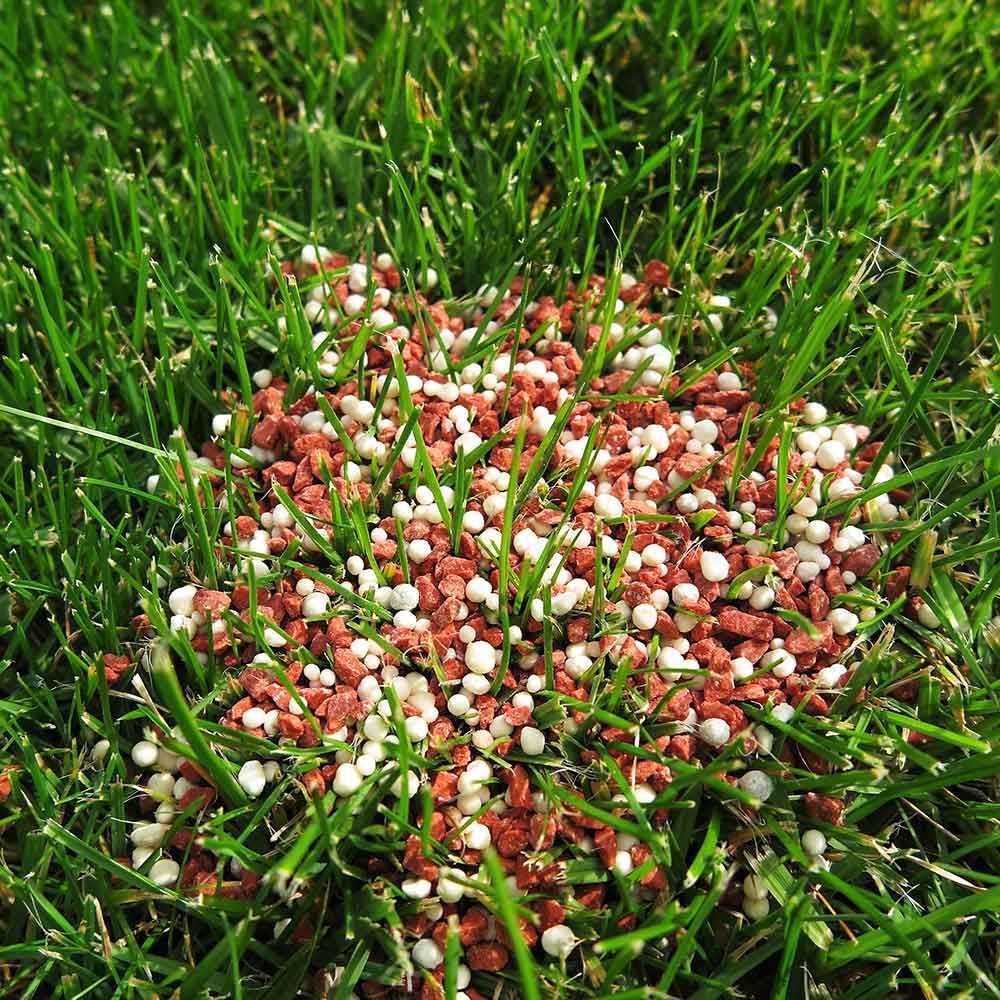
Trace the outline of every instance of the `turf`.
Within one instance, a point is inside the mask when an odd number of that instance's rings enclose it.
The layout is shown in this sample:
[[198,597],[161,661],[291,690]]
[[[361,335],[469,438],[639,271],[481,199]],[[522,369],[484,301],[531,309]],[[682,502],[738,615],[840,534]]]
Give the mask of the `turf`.
[[[870,424],[898,453],[898,485],[913,492],[897,549],[943,626],[932,633],[893,610],[876,621],[862,675],[868,697],[828,726],[800,720],[789,730],[839,767],[828,775],[794,771],[783,792],[832,791],[851,802],[827,872],[806,872],[792,811],[766,810],[749,835],[706,773],[685,774],[671,826],[673,900],[588,952],[584,972],[538,971],[524,952],[502,980],[508,995],[869,998],[997,996],[1000,893],[1000,690],[997,606],[1000,560],[998,145],[1000,20],[993,6],[950,0],[921,3],[686,3],[352,4],[220,1],[201,13],[180,5],[13,3],[0,7],[1,306],[6,352],[0,371],[0,518],[2,522],[0,761],[9,765],[14,791],[0,810],[0,993],[23,997],[292,996],[310,965],[346,966],[342,995],[361,973],[372,941],[399,922],[389,903],[348,876],[364,824],[378,824],[388,842],[403,829],[390,815],[285,807],[284,828],[272,829],[234,793],[208,826],[219,851],[282,872],[311,854],[323,861],[324,916],[312,945],[292,950],[263,917],[273,900],[250,904],[164,892],[123,868],[130,801],[128,749],[157,710],[198,733],[197,713],[226,681],[182,660],[145,675],[152,698],[106,690],[98,654],[132,647],[129,620],[158,577],[212,579],[211,529],[198,505],[147,495],[144,482],[184,434],[203,439],[222,387],[248,387],[247,374],[278,344],[277,311],[261,263],[312,238],[338,250],[387,249],[412,272],[433,265],[446,295],[529,272],[543,289],[658,256],[668,262],[689,316],[712,289],[734,300],[722,335],[703,324],[683,326],[678,351],[696,369],[732,355],[759,362],[764,420],[803,391]],[[750,835],[778,903],[764,922],[748,925],[717,904],[729,866]],[[280,365],[306,368],[307,340],[282,339]],[[105,737],[113,748],[101,767],[88,760],[89,746]],[[760,317],[766,304],[781,316],[771,337]],[[497,911],[508,922],[516,912],[499,885]]]

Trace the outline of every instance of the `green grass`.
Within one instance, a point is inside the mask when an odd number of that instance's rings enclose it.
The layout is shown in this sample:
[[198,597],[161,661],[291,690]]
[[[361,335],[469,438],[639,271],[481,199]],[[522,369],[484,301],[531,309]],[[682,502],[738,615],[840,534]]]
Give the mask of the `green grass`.
[[[658,851],[669,860],[673,898],[623,934],[614,922],[630,911],[573,914],[578,935],[603,942],[575,977],[520,952],[503,977],[509,997],[524,995],[517,976],[535,977],[542,995],[837,998],[994,996],[1000,929],[1000,679],[995,597],[1000,586],[998,119],[1000,20],[990,5],[944,0],[918,4],[758,3],[425,4],[219,3],[203,14],[180,5],[14,3],[0,8],[0,240],[0,306],[6,350],[0,369],[0,581],[0,762],[13,767],[14,793],[0,809],[0,994],[22,997],[291,996],[313,966],[347,966],[344,990],[391,952],[401,918],[385,884],[353,878],[372,838],[394,850],[406,836],[406,816],[379,810],[375,785],[359,809],[301,797],[288,777],[272,795],[284,826],[272,842],[262,803],[245,805],[235,793],[204,824],[212,849],[259,871],[307,875],[301,891],[320,906],[313,941],[294,947],[271,933],[280,908],[266,891],[253,903],[187,899],[121,867],[134,791],[129,747],[159,714],[224,746],[205,709],[227,688],[223,674],[178,657],[177,678],[194,707],[179,706],[171,678],[145,674],[150,701],[104,686],[98,654],[138,648],[128,622],[158,579],[211,578],[218,511],[146,494],[146,476],[172,468],[179,428],[195,446],[207,432],[222,387],[248,391],[247,373],[278,347],[280,368],[311,370],[308,329],[292,315],[283,339],[261,264],[313,238],[337,250],[389,249],[412,273],[433,265],[445,294],[467,294],[525,271],[555,294],[572,279],[661,256],[671,267],[681,316],[698,318],[709,289],[732,296],[724,330],[679,322],[676,347],[690,377],[734,354],[759,363],[757,437],[802,391],[864,421],[901,456],[891,486],[913,491],[896,549],[943,625],[931,633],[896,611],[875,621],[857,683],[868,695],[824,724],[805,716],[776,728],[837,765],[828,775],[793,766],[756,828],[752,854],[775,896],[769,918],[749,927],[717,904],[747,823],[731,790],[705,769],[680,769],[670,790],[671,826]],[[845,827],[830,830],[832,870],[808,873],[798,841],[801,796],[812,790],[847,796]],[[112,747],[101,767],[88,761],[89,746],[104,737]],[[497,887],[497,912],[510,924],[517,903]],[[585,886],[595,872],[577,861],[567,879]],[[767,338],[760,311],[771,304],[781,318]],[[296,750],[289,771],[308,771],[315,757]],[[901,681],[915,684],[916,700],[899,700]],[[250,739],[230,735],[234,762]],[[928,744],[908,744],[905,729],[928,735]]]

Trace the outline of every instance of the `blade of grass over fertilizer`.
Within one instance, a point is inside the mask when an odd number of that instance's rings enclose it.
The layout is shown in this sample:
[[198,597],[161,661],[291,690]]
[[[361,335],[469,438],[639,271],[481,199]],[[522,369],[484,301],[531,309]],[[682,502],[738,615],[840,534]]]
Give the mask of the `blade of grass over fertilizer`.
[[520,976],[520,982],[523,994],[529,1000],[540,1000],[541,995],[538,988],[539,977],[530,953],[520,932],[517,908],[506,882],[506,877],[495,852],[489,849],[485,857],[493,903],[507,930]]
[[224,761],[214,753],[201,731],[198,722],[191,713],[181,688],[167,649],[161,644],[154,648],[151,658],[152,671],[159,692],[180,729],[194,759],[208,772],[229,807],[236,807],[246,804],[247,796]]

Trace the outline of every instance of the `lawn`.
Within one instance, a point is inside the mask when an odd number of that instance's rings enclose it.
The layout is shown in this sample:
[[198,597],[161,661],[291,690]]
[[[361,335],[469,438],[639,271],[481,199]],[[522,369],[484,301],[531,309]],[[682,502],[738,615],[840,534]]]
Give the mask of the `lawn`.
[[[475,974],[482,996],[835,998],[996,997],[1000,941],[1000,420],[1000,144],[1000,11],[970,2],[513,3],[255,3],[13,3],[0,7],[0,307],[6,351],[0,370],[0,770],[0,996],[43,998],[323,995],[322,969],[341,971],[326,995],[346,997],[359,980],[392,980],[408,904],[365,875],[365,858],[398,850],[410,820],[397,808],[334,809],[295,782],[316,760],[289,753],[289,775],[254,806],[224,794],[197,822],[223,868],[232,860],[262,877],[251,899],[175,891],[125,867],[139,794],[131,749],[152,722],[172,727],[225,793],[247,753],[213,725],[241,691],[221,665],[162,645],[134,671],[140,683],[106,684],[103,653],[141,658],[146,643],[130,623],[144,607],[156,624],[170,587],[216,579],[219,511],[198,499],[186,451],[208,439],[223,390],[247,398],[252,373],[267,365],[287,375],[316,368],[307,337],[287,335],[278,318],[296,315],[294,290],[268,276],[313,241],[348,255],[390,253],[409,288],[436,270],[442,302],[526,276],[539,296],[663,260],[678,291],[676,353],[694,377],[731,359],[753,364],[759,428],[803,395],[864,424],[896,455],[892,487],[906,494],[905,516],[885,534],[890,561],[912,566],[910,585],[940,624],[930,629],[899,601],[883,600],[856,654],[851,692],[827,719],[800,714],[774,731],[824,766],[789,765],[775,800],[748,812],[695,767],[678,786],[659,846],[669,858],[668,891],[648,907],[620,886],[606,912],[577,923],[584,944],[565,962],[522,948],[503,972]],[[811,865],[800,844],[808,793],[844,801],[843,825],[825,824],[830,867]],[[769,883],[770,914],[750,921],[725,893],[751,869]],[[490,855],[483,895],[501,923],[514,927],[516,904]],[[293,943],[280,893],[290,880],[307,896],[313,923]],[[710,295],[729,297],[720,329],[706,321]],[[444,956],[450,995],[456,950]]]

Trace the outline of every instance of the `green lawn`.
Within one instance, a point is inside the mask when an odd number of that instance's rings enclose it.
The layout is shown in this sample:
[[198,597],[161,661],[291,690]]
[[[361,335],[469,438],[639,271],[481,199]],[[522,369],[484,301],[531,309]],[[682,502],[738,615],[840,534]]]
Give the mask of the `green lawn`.
[[[732,354],[760,364],[755,394],[767,416],[804,393],[869,425],[898,451],[899,487],[913,491],[896,549],[942,626],[931,632],[894,609],[874,628],[862,668],[867,696],[833,723],[797,720],[815,753],[838,764],[829,774],[796,771],[785,792],[831,792],[849,801],[827,873],[806,870],[795,811],[763,809],[752,836],[776,895],[768,918],[749,924],[717,901],[747,838],[745,823],[706,783],[692,780],[673,814],[671,901],[571,964],[481,978],[505,995],[728,998],[1000,997],[1000,629],[995,598],[1000,587],[1000,315],[999,8],[968,2],[555,3],[355,3],[221,2],[198,14],[193,3],[0,5],[0,307],[6,351],[0,369],[0,697],[0,756],[13,788],[0,810],[0,996],[65,998],[198,996],[291,997],[315,967],[347,966],[342,994],[362,973],[374,931],[398,920],[392,907],[347,872],[364,832],[339,813],[333,829],[296,795],[264,815],[219,807],[206,831],[223,857],[254,856],[267,871],[289,864],[304,829],[330,846],[310,885],[325,907],[311,942],[293,947],[272,934],[278,901],[199,900],[121,877],[136,786],[129,751],[155,710],[130,687],[108,691],[99,655],[138,648],[129,622],[158,581],[211,575],[210,541],[197,505],[145,492],[162,450],[208,437],[217,397],[277,353],[283,371],[306,365],[299,341],[278,338],[280,303],[265,280],[266,255],[291,256],[312,239],[344,253],[389,250],[405,271],[436,268],[444,298],[527,273],[555,294],[583,276],[665,260],[691,316],[714,291],[733,300],[722,334],[705,323],[685,325],[677,351],[687,363],[717,364]],[[190,717],[184,699],[210,718],[226,682],[178,660],[183,699],[141,673],[171,724]],[[112,747],[99,766],[89,749],[102,738]],[[780,315],[771,337],[761,317],[765,305]]]

